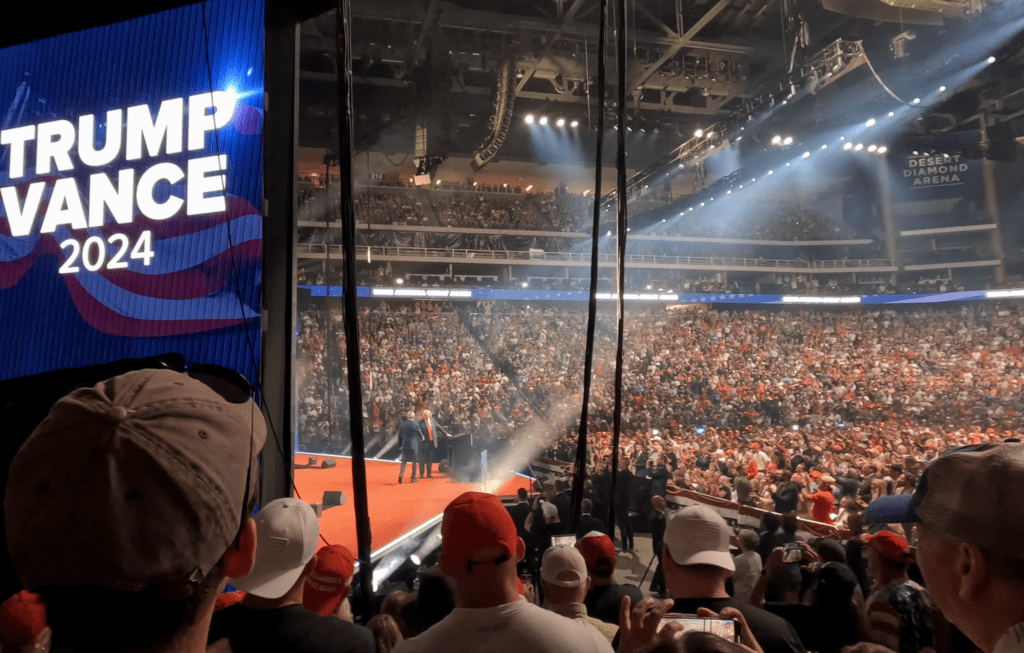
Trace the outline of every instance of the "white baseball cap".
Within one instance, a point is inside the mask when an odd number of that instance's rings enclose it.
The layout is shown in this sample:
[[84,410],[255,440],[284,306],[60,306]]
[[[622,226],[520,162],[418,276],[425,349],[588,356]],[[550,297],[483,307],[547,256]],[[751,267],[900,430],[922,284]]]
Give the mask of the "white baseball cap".
[[254,568],[246,577],[231,581],[234,586],[256,596],[268,599],[277,599],[285,595],[299,579],[306,565],[315,556],[320,530],[314,509],[306,502],[291,498],[281,498],[268,503],[254,518],[257,534],[257,545]]
[[716,566],[735,572],[735,563],[729,550],[731,529],[722,516],[708,506],[694,505],[677,511],[671,515],[667,523],[664,538],[664,545],[668,550],[674,562],[679,565],[691,565],[704,564]]
[[558,508],[553,504],[549,502],[544,502],[542,505],[542,511],[543,515],[546,519],[558,516]]
[[579,550],[571,546],[560,545],[551,547],[545,552],[542,559],[541,574],[541,579],[549,584],[562,587],[577,587],[584,583],[588,576],[586,564],[582,554]]

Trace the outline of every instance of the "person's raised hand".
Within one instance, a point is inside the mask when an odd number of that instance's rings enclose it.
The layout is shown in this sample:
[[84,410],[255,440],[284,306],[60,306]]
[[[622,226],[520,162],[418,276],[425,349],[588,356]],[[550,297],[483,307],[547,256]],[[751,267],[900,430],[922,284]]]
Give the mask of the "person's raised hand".
[[765,563],[765,568],[769,574],[773,574],[783,569],[787,563],[784,562],[785,547],[776,547],[770,553]]
[[821,562],[821,557],[815,549],[807,543],[802,541],[797,542],[803,553],[803,557],[800,564],[809,565],[815,564]]
[[[620,605],[619,626],[619,642],[617,653],[636,653],[644,650],[654,643],[662,617],[670,610],[674,603],[673,599],[659,600],[648,598],[638,602],[635,606],[631,606],[631,598],[627,595],[623,599]],[[669,631],[673,636],[677,629],[673,628]]]

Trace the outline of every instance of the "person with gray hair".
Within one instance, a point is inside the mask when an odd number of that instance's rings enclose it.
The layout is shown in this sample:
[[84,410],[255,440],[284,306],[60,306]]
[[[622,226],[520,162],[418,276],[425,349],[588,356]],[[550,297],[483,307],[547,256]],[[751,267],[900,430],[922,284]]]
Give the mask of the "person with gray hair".
[[951,450],[927,466],[914,493],[879,497],[870,503],[864,515],[868,522],[882,524],[915,524],[918,536],[916,559],[932,599],[947,620],[969,637],[983,653],[1008,653],[1024,651],[1024,519],[1019,497],[1024,485],[1024,443],[1003,443],[968,446]]
[[748,603],[750,599],[751,593],[761,574],[762,562],[759,553],[760,537],[753,529],[741,529],[738,534],[738,539],[741,552],[734,560],[736,569],[733,575],[734,590],[736,600]]

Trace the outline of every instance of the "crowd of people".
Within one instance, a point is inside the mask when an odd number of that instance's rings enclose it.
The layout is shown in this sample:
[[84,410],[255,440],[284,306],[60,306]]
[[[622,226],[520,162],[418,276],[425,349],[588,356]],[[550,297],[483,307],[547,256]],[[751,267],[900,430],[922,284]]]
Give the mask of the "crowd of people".
[[[1024,486],[1024,445],[1010,441],[949,449],[929,462],[913,492],[871,498],[858,519],[869,533],[852,524],[849,539],[799,538],[789,513],[781,530],[766,519],[759,530],[732,528],[720,512],[704,504],[671,510],[661,495],[651,501],[654,545],[660,578],[653,591],[615,581],[615,568],[633,547],[626,532],[619,550],[584,503],[578,527],[596,527],[562,542],[575,518],[564,509],[568,484],[563,481],[507,507],[496,495],[468,490],[449,502],[442,515],[437,563],[421,572],[414,593],[392,587],[352,609],[356,555],[341,545],[322,545],[316,510],[299,499],[279,498],[253,512],[259,493],[258,459],[268,432],[258,407],[242,386],[200,373],[147,369],[124,373],[59,399],[21,445],[10,465],[4,503],[5,538],[20,590],[0,605],[2,651],[213,653],[303,652],[408,653],[443,651],[569,653],[1014,653],[1024,650],[1024,558],[1018,490]],[[828,494],[829,467],[810,463],[809,472]],[[803,463],[790,462],[793,475],[803,473]]]

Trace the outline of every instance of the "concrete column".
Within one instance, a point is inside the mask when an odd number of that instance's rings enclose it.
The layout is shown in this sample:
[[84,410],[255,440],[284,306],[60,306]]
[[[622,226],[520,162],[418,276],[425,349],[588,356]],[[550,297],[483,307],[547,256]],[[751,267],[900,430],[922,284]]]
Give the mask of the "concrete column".
[[899,258],[899,228],[894,214],[892,182],[887,157],[877,157],[877,166],[879,197],[879,207],[884,225],[887,258],[891,259],[898,269],[902,267]]

